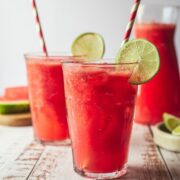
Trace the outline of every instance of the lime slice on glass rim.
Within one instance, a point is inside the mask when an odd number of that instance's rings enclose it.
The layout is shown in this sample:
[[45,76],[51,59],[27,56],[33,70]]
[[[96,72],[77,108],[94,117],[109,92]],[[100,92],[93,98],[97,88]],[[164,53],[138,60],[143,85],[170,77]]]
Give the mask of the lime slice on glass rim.
[[180,126],[180,118],[177,117],[173,115],[166,113],[165,114],[164,112],[163,117],[164,124],[168,131],[169,130],[171,132],[173,132],[175,128],[178,128],[176,127]]
[[133,72],[129,80],[130,83],[133,84],[142,84],[147,82],[151,80],[157,73],[160,67],[160,60],[158,51],[156,47],[150,42],[146,40],[142,39],[132,39],[134,40],[129,40],[119,51],[116,57],[116,63],[132,63],[137,62],[133,70]]
[[173,135],[180,136],[180,125],[176,127],[172,132]]
[[91,32],[87,32],[89,33],[84,33],[78,36],[74,41],[71,47],[72,54],[75,56],[81,56],[89,59],[96,60],[103,57],[105,50],[105,43],[103,37],[99,34]]

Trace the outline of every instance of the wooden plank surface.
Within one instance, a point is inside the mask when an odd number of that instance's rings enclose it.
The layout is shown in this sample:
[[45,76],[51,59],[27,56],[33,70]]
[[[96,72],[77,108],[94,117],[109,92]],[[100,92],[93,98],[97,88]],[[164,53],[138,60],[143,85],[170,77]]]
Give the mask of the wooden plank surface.
[[[27,180],[25,179],[34,180],[84,180],[87,178],[83,178],[76,174],[73,170],[71,150],[70,147],[61,146],[42,146],[37,143],[33,142],[33,134],[31,128],[15,128],[1,127],[0,125],[0,180]],[[158,148],[154,145],[151,134],[149,130],[146,126],[135,125],[133,131],[131,144],[130,149],[129,163],[128,174],[121,179],[136,180],[167,180],[172,178],[176,180],[180,179],[179,170],[180,154],[169,152],[165,152],[165,150],[161,150],[159,154]],[[171,172],[171,175],[168,174]]]
[[180,180],[180,153],[173,153],[164,149],[160,148],[160,151],[162,155],[164,158],[164,160],[169,171],[173,180]]
[[135,124],[133,131],[130,149],[129,160],[129,172],[124,179],[128,179],[151,180],[157,179],[158,180],[166,180],[170,179],[169,173],[168,173],[166,168],[156,146],[155,145],[152,139],[152,136],[148,128],[148,127]]
[[[3,170],[9,164],[13,163],[18,156],[29,143],[32,139],[32,137],[31,128],[9,128],[0,126],[0,175]],[[23,137],[23,134],[27,134],[25,135]]]
[[32,127],[20,128],[16,128],[4,127],[0,126],[0,175],[0,179],[7,180],[22,180],[26,179],[32,170],[37,161],[38,160],[42,150],[44,149],[44,147],[36,143],[32,143],[33,139]]
[[[152,137],[147,127],[135,126],[133,133],[130,152],[128,173],[123,179],[135,180],[136,179],[144,179],[149,180],[153,179],[166,180],[170,179],[170,177],[158,151],[152,140]],[[29,179],[31,180],[42,179],[53,179],[57,180],[60,178],[64,180],[70,180],[68,179],[77,180],[82,180],[86,179],[79,176],[74,173],[72,165],[72,160],[71,151],[69,147],[63,147],[59,148],[55,147],[47,147],[35,167]],[[61,165],[63,161],[63,166]]]

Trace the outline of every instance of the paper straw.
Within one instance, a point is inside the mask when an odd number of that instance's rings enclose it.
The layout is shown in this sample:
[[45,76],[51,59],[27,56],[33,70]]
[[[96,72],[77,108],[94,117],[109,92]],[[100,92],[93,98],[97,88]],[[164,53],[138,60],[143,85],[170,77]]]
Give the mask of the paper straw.
[[38,8],[37,7],[36,2],[35,0],[31,0],[33,11],[33,12],[35,19],[37,29],[40,40],[41,45],[43,53],[47,56],[48,56],[47,48],[46,45],[43,33],[41,24],[38,12]]
[[132,29],[135,21],[136,16],[140,3],[141,0],[134,0],[134,4],[132,8],[129,21],[127,25],[123,40],[122,45],[121,43],[121,47],[128,41],[131,34]]

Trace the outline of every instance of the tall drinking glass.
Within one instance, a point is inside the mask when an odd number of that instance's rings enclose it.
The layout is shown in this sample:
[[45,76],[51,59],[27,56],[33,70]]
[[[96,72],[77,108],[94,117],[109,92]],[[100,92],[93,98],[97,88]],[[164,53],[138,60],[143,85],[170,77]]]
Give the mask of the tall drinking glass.
[[66,101],[68,116],[68,122],[72,146],[74,165],[74,170],[79,174],[83,176],[100,179],[105,178],[109,179],[121,176],[126,173],[126,165],[128,157],[129,144],[131,133],[137,87],[128,82],[130,75],[135,64],[116,64],[94,63],[64,63],[63,68],[65,91]]
[[64,86],[62,68],[62,62],[69,61],[73,58],[71,56],[61,55],[51,55],[47,57],[41,54],[29,54],[25,55],[27,71],[29,94],[31,109],[35,138],[42,143],[59,144],[65,144],[69,143],[69,138],[68,127],[66,117],[65,97],[64,92]]
[[145,84],[140,86],[139,91],[137,98],[135,121],[140,123],[149,124],[154,124],[158,122],[162,121],[162,113],[167,112],[179,116],[180,116],[180,82],[178,66],[177,59],[174,42],[174,38],[176,27],[176,23],[178,11],[176,7],[167,6],[159,5],[148,4],[140,6],[136,25],[135,26],[135,36],[138,38],[144,38],[152,42],[158,49],[160,55],[161,65],[160,69],[157,75],[149,82]]

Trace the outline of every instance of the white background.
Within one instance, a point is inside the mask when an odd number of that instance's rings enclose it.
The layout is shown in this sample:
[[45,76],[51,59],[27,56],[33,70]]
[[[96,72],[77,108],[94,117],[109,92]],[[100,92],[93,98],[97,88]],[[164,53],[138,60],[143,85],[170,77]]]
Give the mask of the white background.
[[[47,45],[49,51],[70,51],[70,46],[75,37],[81,33],[89,31],[98,32],[104,36],[106,44],[106,56],[113,57],[116,53],[120,45],[125,28],[129,17],[129,13],[133,2],[133,0],[37,0],[40,15]],[[31,4],[29,0],[0,0],[0,92],[6,86],[22,85],[26,83],[26,75],[25,64],[23,54],[26,52],[37,51],[41,51],[39,43],[39,39],[36,31],[35,24],[32,12]],[[180,58],[180,19],[176,35],[176,42],[179,56]],[[180,0],[158,0],[158,2],[176,4],[180,4]]]

